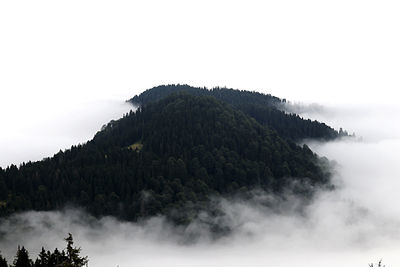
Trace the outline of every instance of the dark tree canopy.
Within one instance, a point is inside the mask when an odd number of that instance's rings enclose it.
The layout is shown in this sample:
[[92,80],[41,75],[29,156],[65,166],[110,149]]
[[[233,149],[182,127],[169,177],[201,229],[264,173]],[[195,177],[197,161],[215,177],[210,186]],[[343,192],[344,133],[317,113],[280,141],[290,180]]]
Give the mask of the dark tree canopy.
[[88,266],[88,257],[86,256],[84,257],[80,256],[81,249],[73,246],[73,238],[70,233],[69,236],[64,240],[67,242],[67,246],[65,250],[60,251],[56,248],[54,252],[46,251],[42,246],[42,249],[35,261],[33,261],[29,258],[29,254],[27,250],[23,247],[21,249],[19,246],[14,260],[13,265],[8,265],[6,260],[0,255],[0,267],[79,267]]
[[8,263],[7,263],[6,259],[1,256],[1,252],[0,254],[0,267],[8,267]]
[[348,134],[343,131],[339,132],[323,123],[316,121],[302,119],[299,115],[286,112],[285,107],[286,100],[266,94],[241,90],[237,90],[217,87],[210,90],[203,88],[198,88],[187,85],[162,85],[145,91],[129,100],[132,104],[142,106],[157,101],[173,93],[183,92],[197,96],[212,96],[221,101],[226,103],[252,117],[259,123],[276,131],[281,137],[295,141],[311,138],[314,139],[331,140]]
[[75,247],[72,245],[74,244],[72,235],[70,233],[69,235],[65,240],[67,243],[67,245],[64,259],[62,261],[59,265],[61,267],[82,267],[86,265],[87,265],[88,261],[87,257],[82,257],[80,256],[81,248]]
[[[324,162],[306,146],[299,146],[289,139],[281,137],[279,133],[260,123],[253,117],[211,96],[195,96],[188,94],[174,94],[155,102],[141,106],[136,112],[132,111],[119,120],[111,122],[95,135],[93,139],[85,144],[71,147],[39,162],[27,162],[18,167],[12,165],[0,171],[0,215],[4,216],[18,211],[31,210],[53,210],[62,208],[67,204],[83,207],[96,216],[111,215],[128,220],[137,220],[144,217],[160,214],[172,216],[174,210],[190,205],[201,206],[213,195],[226,195],[255,188],[261,188],[278,194],[296,179],[300,184],[319,185],[327,184],[330,176],[320,164]],[[185,214],[180,218],[172,218],[183,223],[190,221],[191,215]],[[312,191],[303,191],[303,195],[310,195]]]
[[22,248],[18,247],[17,253],[15,259],[13,263],[13,267],[29,267],[33,266],[33,262],[32,261],[29,257],[29,254],[27,250],[23,247]]

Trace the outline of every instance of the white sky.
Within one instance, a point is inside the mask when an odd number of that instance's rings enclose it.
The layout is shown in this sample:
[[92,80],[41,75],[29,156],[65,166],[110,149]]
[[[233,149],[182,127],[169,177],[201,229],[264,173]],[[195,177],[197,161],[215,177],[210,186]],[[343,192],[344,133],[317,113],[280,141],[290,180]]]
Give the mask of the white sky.
[[[122,101],[153,86],[169,83],[186,83],[197,86],[220,86],[261,91],[294,101],[322,103],[332,105],[347,103],[397,104],[397,92],[400,88],[400,3],[395,1],[175,1],[0,1],[0,166],[31,159],[36,160],[76,143],[88,140],[103,124],[127,111],[128,106],[115,108],[117,101]],[[85,133],[71,138],[72,133],[82,130],[82,124],[88,129]],[[61,133],[67,137],[59,141]]]
[[[0,1],[0,166],[31,160],[38,160],[70,146],[90,139],[99,128],[111,119],[119,117],[130,108],[123,101],[153,86],[169,83],[186,83],[196,86],[220,86],[261,91],[294,101],[322,103],[328,107],[325,114],[307,114],[323,119],[336,127],[341,126],[366,138],[369,142],[314,145],[315,151],[339,162],[343,166],[340,170],[345,186],[337,199],[319,202],[322,208],[315,207],[315,230],[308,232],[288,225],[295,234],[305,234],[298,239],[277,234],[277,241],[281,240],[285,246],[297,240],[310,242],[311,246],[306,245],[306,253],[283,250],[284,255],[272,254],[272,258],[265,257],[264,243],[256,243],[247,257],[226,262],[232,247],[227,245],[227,252],[215,261],[207,262],[203,250],[194,250],[185,257],[178,257],[167,250],[162,256],[168,266],[189,266],[193,259],[210,264],[241,266],[270,263],[270,258],[276,266],[293,266],[293,261],[305,262],[310,266],[364,266],[366,262],[383,257],[388,266],[395,266],[397,262],[400,211],[394,203],[398,203],[396,188],[398,188],[400,135],[398,92],[400,84],[400,1],[250,1],[187,1],[81,1]],[[364,251],[357,246],[345,253],[347,238],[365,238],[377,243],[378,252]],[[331,241],[342,240],[343,250],[331,255],[315,253],[314,247]],[[369,208],[373,213],[362,216],[354,223],[353,210],[346,208],[342,198],[358,211],[358,205]],[[256,220],[254,225],[261,221],[261,237],[276,233],[275,228],[268,233],[262,225],[270,220]],[[149,246],[148,254],[138,255],[139,260],[157,260],[146,256],[154,254],[154,246]],[[129,263],[133,254],[129,251],[122,253],[121,260]],[[100,253],[93,261],[106,259],[109,255]],[[386,239],[385,233],[395,233],[395,239]],[[82,245],[89,249],[99,243],[92,243]],[[19,235],[20,231],[7,231],[12,235]],[[122,226],[121,237],[127,235]],[[38,237],[49,237],[39,232]],[[111,242],[105,248],[119,243]],[[282,220],[276,224],[282,228]],[[116,258],[107,258],[114,263]],[[27,243],[37,240],[30,238]]]
[[400,5],[398,1],[182,1],[1,1],[0,6],[0,74],[1,102],[18,103],[59,101],[65,99],[87,99],[102,97],[126,98],[152,86],[167,83],[187,83],[195,85],[222,86],[260,90],[296,100],[310,100],[319,102],[368,101],[395,101],[391,97],[400,87],[399,73],[400,69]]

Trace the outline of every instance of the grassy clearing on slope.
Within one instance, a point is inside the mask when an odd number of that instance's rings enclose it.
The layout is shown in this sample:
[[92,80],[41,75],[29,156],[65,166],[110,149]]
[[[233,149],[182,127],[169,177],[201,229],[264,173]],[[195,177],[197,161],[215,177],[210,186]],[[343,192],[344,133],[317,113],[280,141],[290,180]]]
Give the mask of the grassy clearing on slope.
[[135,143],[127,147],[130,149],[136,151],[140,151],[142,149],[143,145],[142,143],[138,142]]

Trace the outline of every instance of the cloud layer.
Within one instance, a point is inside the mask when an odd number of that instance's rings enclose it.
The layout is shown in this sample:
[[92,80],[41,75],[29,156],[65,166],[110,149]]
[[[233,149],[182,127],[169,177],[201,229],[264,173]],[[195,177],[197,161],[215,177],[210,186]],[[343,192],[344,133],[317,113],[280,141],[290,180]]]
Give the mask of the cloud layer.
[[[64,247],[63,239],[69,231],[75,236],[76,243],[83,248],[83,254],[88,255],[90,260],[90,266],[164,266],[265,266],[269,265],[286,267],[299,266],[315,267],[320,266],[334,267],[341,266],[366,267],[368,263],[382,258],[387,266],[397,266],[400,262],[397,252],[400,248],[400,213],[398,192],[400,172],[400,135],[397,127],[393,127],[394,108],[387,107],[388,112],[369,110],[369,116],[364,116],[365,108],[361,108],[352,113],[343,111],[351,107],[332,109],[328,113],[320,112],[316,115],[330,123],[347,120],[357,131],[358,135],[368,136],[362,140],[347,139],[328,143],[308,143],[315,152],[338,162],[334,179],[337,189],[330,192],[320,191],[313,202],[304,209],[299,209],[299,200],[291,196],[271,208],[262,204],[268,201],[274,201],[273,197],[257,191],[250,200],[236,199],[219,199],[215,201],[225,214],[217,218],[210,217],[206,214],[186,228],[173,227],[162,218],[158,217],[139,223],[121,222],[111,218],[94,219],[84,212],[77,210],[68,210],[61,212],[30,212],[16,215],[0,222],[1,237],[0,249],[11,260],[18,244],[23,244],[36,256],[42,245],[49,249]],[[233,230],[231,234],[215,240],[210,233],[209,224],[217,222],[223,226],[228,226]],[[195,242],[189,242],[192,237],[196,237]]]
[[14,106],[0,106],[0,111],[4,116],[2,122],[4,126],[4,130],[0,132],[0,167],[4,168],[11,164],[18,165],[23,162],[40,160],[53,155],[61,149],[63,150],[69,148],[73,145],[86,142],[92,138],[96,132],[100,130],[103,124],[113,119],[117,119],[134,107],[129,104],[122,101],[112,101],[100,99],[95,96],[89,101],[84,101],[77,99],[65,102],[61,100],[53,103],[41,103],[25,105],[21,104]]

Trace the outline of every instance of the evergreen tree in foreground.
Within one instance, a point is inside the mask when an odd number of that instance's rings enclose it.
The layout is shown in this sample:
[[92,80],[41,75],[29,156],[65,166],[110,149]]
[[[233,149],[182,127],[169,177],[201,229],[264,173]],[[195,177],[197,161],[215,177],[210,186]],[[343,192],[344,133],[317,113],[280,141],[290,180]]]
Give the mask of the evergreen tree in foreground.
[[1,253],[0,256],[0,267],[8,267],[8,265],[6,259],[1,256]]
[[38,256],[38,257],[35,262],[34,267],[45,267],[49,265],[49,255],[43,247],[42,248],[42,249]]
[[88,266],[88,256],[83,256],[85,257],[80,256],[81,248],[72,246],[74,245],[73,238],[71,234],[64,240],[67,242],[67,246],[65,250],[60,251],[56,248],[53,253],[46,251],[43,247],[36,260],[32,261],[29,257],[28,251],[23,247],[21,249],[19,246],[14,260],[13,265],[8,265],[6,260],[0,254],[0,267],[79,267]]
[[385,265],[382,265],[382,260],[380,260],[377,265],[372,264],[374,263],[369,264],[369,267],[375,267],[373,266],[381,267],[385,267]]
[[17,253],[15,259],[13,263],[13,267],[29,267],[33,266],[33,262],[32,261],[29,257],[29,254],[27,250],[23,247],[22,248],[18,247]]
[[69,236],[64,240],[67,242],[66,255],[65,259],[60,265],[60,266],[65,267],[81,267],[87,265],[88,261],[87,257],[80,257],[81,248],[73,247],[73,239],[71,234],[69,232]]

